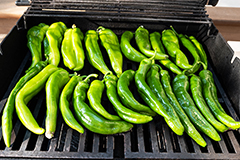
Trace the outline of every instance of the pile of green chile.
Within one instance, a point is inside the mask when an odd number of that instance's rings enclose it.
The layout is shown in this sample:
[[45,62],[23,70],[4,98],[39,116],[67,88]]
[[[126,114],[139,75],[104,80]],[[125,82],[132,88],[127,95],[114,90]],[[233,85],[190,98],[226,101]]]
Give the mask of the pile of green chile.
[[[211,71],[207,69],[208,63],[206,54],[202,46],[195,37],[178,34],[172,26],[161,33],[155,31],[151,33],[143,26],[139,26],[134,33],[130,31],[125,31],[120,38],[110,29],[100,26],[95,30],[89,30],[84,34],[74,23],[70,29],[62,22],[56,22],[50,25],[42,23],[29,29],[27,33],[27,44],[32,56],[32,63],[12,90],[7,100],[2,116],[2,130],[4,141],[7,147],[11,147],[12,119],[14,108],[19,119],[26,128],[36,134],[43,134],[50,139],[54,136],[56,128],[58,110],[60,110],[65,123],[74,130],[83,133],[85,128],[95,133],[109,135],[130,131],[134,124],[140,124],[147,123],[153,120],[155,116],[161,116],[174,133],[180,136],[185,132],[198,144],[204,148],[207,144],[201,134],[205,134],[216,142],[221,140],[218,132],[224,132],[230,129],[240,129],[240,124],[225,112],[218,100],[217,91]],[[46,111],[45,126],[39,126],[28,106],[28,102],[45,88],[46,102]],[[86,75],[80,75],[86,60],[103,75],[103,79],[98,79],[99,75],[94,73]],[[105,93],[115,113],[114,115],[108,112],[102,102],[102,95]],[[136,70],[129,68],[123,70],[124,57],[138,65]],[[100,43],[108,56],[111,66],[107,66],[102,52]],[[132,91],[132,87],[136,87],[140,100]],[[188,61],[189,54],[194,60],[192,64]],[[188,55],[184,51],[188,51]]]

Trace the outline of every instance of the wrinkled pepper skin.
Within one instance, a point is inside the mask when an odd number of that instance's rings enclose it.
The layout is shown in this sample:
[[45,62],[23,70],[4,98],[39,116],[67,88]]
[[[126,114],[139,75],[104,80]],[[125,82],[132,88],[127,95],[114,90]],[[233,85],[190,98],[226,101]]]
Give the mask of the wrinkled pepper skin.
[[117,91],[117,82],[118,78],[114,75],[106,75],[104,78],[105,84],[106,86],[106,90],[107,96],[109,100],[112,104],[115,110],[122,119],[128,122],[136,124],[141,124],[151,122],[153,118],[150,116],[141,114],[130,109],[122,105],[122,104],[118,96]]
[[123,104],[127,107],[133,110],[142,114],[153,116],[154,116],[157,114],[149,108],[149,107],[138,102],[133,95],[129,88],[130,83],[134,80],[135,72],[135,71],[130,69],[123,72],[123,73],[119,78],[117,82],[117,91],[120,99]]
[[130,31],[126,31],[122,34],[121,38],[120,45],[122,53],[124,54],[126,58],[132,61],[137,62],[142,62],[140,61],[144,59],[148,57],[145,56],[137,50],[131,45],[131,41],[133,37],[133,33]]
[[85,41],[86,52],[87,58],[89,62],[92,66],[98,70],[103,74],[105,75],[106,73],[111,72],[104,61],[101,50],[100,49],[98,42],[99,36],[98,38],[98,33],[94,30],[88,30],[85,35],[84,41]]
[[180,49],[180,47],[179,43],[178,38],[174,32],[170,29],[167,29],[162,32],[162,40],[163,44],[165,47],[167,51],[167,52],[173,60],[176,65],[182,69],[189,69],[193,67],[194,66],[190,65],[186,56]]
[[15,105],[15,98],[18,92],[25,84],[42,70],[47,64],[46,62],[40,61],[38,62],[37,62],[35,66],[31,67],[31,69],[22,77],[19,80],[15,86],[12,90],[8,98],[3,111],[2,118],[2,133],[5,145],[8,147],[10,147],[11,143],[12,122],[13,113]]
[[106,135],[110,135],[130,131],[133,126],[133,125],[127,122],[123,121],[113,121],[105,119],[89,107],[85,102],[86,97],[86,93],[89,87],[89,85],[87,79],[83,79],[85,80],[79,82],[75,88],[74,91],[73,98],[73,102],[74,110],[76,117],[86,128],[95,133],[103,134]]
[[28,30],[27,35],[27,46],[29,49],[31,53],[32,58],[32,62],[31,65],[27,71],[27,72],[33,67],[40,61],[42,60],[42,42],[44,39],[46,32],[49,27],[50,26],[45,24],[45,23],[41,23],[37,26],[34,26]]
[[195,46],[197,49],[201,60],[207,68],[208,64],[207,57],[205,50],[203,48],[202,44],[198,42],[196,38],[193,36],[190,36],[188,37],[190,41],[191,39],[191,41]]
[[214,115],[212,114],[205,101],[203,97],[202,88],[202,83],[200,77],[196,76],[197,75],[192,75],[192,77],[190,79],[190,88],[192,95],[194,101],[196,105],[203,115],[213,127],[215,127],[216,130],[220,132],[224,132],[224,131],[228,130],[228,127],[227,127],[223,124],[215,119]]
[[167,121],[168,125],[173,131],[175,133],[178,135],[182,135],[184,131],[184,128],[178,116],[173,107],[169,101],[167,97],[160,81],[159,67],[155,64],[153,64],[147,74],[146,79],[148,85],[157,98],[163,106],[169,116],[172,120],[171,122]]
[[98,80],[93,80],[87,92],[87,96],[89,101],[89,103],[93,110],[101,115],[105,118],[109,120],[122,120],[117,115],[113,115],[107,112],[103,106],[101,104],[102,95],[105,88],[105,84],[102,81]]
[[31,112],[27,106],[28,102],[44,88],[46,82],[51,74],[59,69],[57,66],[50,64],[49,64],[35,76],[25,84],[17,94],[16,96],[15,103],[16,112],[18,117],[24,126],[32,132],[36,134],[43,134],[45,131],[45,129],[41,128],[36,121]]
[[236,121],[230,116],[225,112],[218,100],[216,87],[214,83],[213,75],[212,75],[211,71],[207,70],[202,70],[199,74],[200,77],[203,84],[203,94],[208,105],[214,115],[217,119],[228,127],[235,130],[236,129],[240,128],[240,122]]
[[145,56],[150,57],[154,56],[155,55],[154,59],[155,58],[157,60],[167,59],[168,57],[168,55],[163,53],[154,51],[155,50],[151,50],[151,44],[149,38],[149,33],[147,29],[146,29],[142,26],[140,26],[140,28],[139,26],[135,32],[135,40],[137,45],[139,49]]
[[179,117],[181,121],[183,126],[184,126],[184,131],[198,144],[203,147],[204,147],[208,144],[206,142],[189,119],[188,117],[178,102],[178,101],[174,93],[173,92],[170,79],[170,76],[167,70],[161,70],[160,73],[161,77],[160,79],[165,92],[168,98],[170,103],[171,103]]
[[55,136],[54,135],[56,129],[57,119],[57,112],[59,104],[59,100],[60,94],[62,90],[65,85],[69,80],[70,79],[69,74],[66,70],[62,69],[60,69],[51,74],[51,75],[48,79],[45,86],[46,96],[46,105],[47,111],[46,109],[45,128],[45,136],[49,139],[50,139]]
[[117,36],[112,30],[104,28],[105,27],[99,26],[101,27],[98,27],[97,31],[99,35],[99,37],[101,41],[102,46],[105,48],[108,54],[111,64],[112,67],[118,78],[122,74],[123,58],[122,53],[120,47],[119,41]]
[[64,65],[70,69],[71,70],[75,71],[79,71],[84,67],[84,63],[85,57],[84,50],[82,45],[82,41],[84,38],[84,36],[80,29],[75,26],[77,25],[73,25],[72,28],[67,29],[64,34],[64,38],[62,42],[61,49]]
[[60,52],[60,48],[64,35],[64,34],[67,29],[66,25],[62,22],[56,22],[52,24],[51,24],[46,33],[46,36],[44,40],[44,50],[45,56],[49,63],[50,64],[54,64],[52,65],[58,66],[60,62],[60,58],[61,56]]
[[208,136],[215,141],[220,141],[221,139],[218,133],[213,127],[204,117],[199,111],[195,105],[194,102],[188,92],[189,88],[189,84],[187,75],[181,74],[175,77],[173,81],[173,89],[175,96],[176,96],[179,103],[183,109],[197,129],[198,129],[204,133]]
[[68,82],[64,87],[61,93],[60,98],[59,105],[60,111],[65,122],[68,126],[77,131],[80,133],[84,133],[84,129],[83,128],[78,122],[75,118],[70,108],[70,102],[76,86],[81,79],[82,77],[77,76],[79,75],[73,75]]
[[[166,54],[165,51],[165,50],[161,41],[161,34],[158,32],[154,32],[150,34],[150,41],[153,49],[157,52],[161,53]],[[175,65],[170,59],[167,59],[163,60],[159,60],[160,63],[164,66],[170,70],[174,73],[177,74],[181,74],[182,72],[177,65]]]

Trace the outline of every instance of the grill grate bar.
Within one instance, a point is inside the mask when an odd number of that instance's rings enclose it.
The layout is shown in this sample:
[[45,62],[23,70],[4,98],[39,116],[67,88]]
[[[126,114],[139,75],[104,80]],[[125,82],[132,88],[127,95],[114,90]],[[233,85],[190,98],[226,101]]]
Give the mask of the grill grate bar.
[[94,134],[93,137],[93,146],[92,151],[93,153],[97,153],[99,150],[99,135],[98,134]]
[[240,150],[238,142],[237,144],[238,140],[237,142],[235,135],[234,137],[233,131],[228,131],[227,133],[231,143],[236,153],[240,153]]
[[78,151],[83,152],[84,152],[85,141],[86,137],[86,132],[85,130],[83,134],[80,134],[80,138],[79,142]]
[[156,131],[155,124],[154,126],[153,122],[151,122],[149,123],[150,127],[150,132],[152,149],[153,153],[158,153],[159,152],[158,139],[157,141]]
[[168,127],[166,124],[162,124],[163,129],[163,133],[165,138],[166,149],[168,153],[173,153],[173,147],[171,142],[172,142],[170,135],[171,135]]
[[222,151],[222,153],[225,153],[223,154],[227,153],[228,153],[228,152],[225,142],[224,142],[222,134],[220,134],[220,136],[222,140],[220,142],[219,140],[219,145]]
[[194,151],[198,154],[202,153],[201,152],[200,147],[192,138],[191,141],[193,145]]
[[139,152],[145,152],[144,139],[143,131],[143,127],[144,126],[140,125],[135,126],[137,127],[137,132],[138,144]]
[[64,145],[63,151],[65,151],[69,152],[70,150],[71,142],[72,136],[71,138],[73,130],[70,128],[68,128],[67,131],[66,137]]
[[207,146],[206,146],[209,153],[215,153],[215,151],[213,145],[211,141],[206,135],[202,135],[206,142],[207,142]]
[[106,138],[106,153],[111,154],[112,154],[114,148],[113,147],[114,144],[113,137],[112,135],[108,136]]
[[183,137],[185,136],[177,136],[177,138],[179,143],[180,149],[182,153],[186,153],[187,151],[187,146],[185,142]]
[[44,139],[44,135],[39,135],[37,139],[36,145],[35,146],[34,151],[38,151],[37,152],[41,151],[42,144]]

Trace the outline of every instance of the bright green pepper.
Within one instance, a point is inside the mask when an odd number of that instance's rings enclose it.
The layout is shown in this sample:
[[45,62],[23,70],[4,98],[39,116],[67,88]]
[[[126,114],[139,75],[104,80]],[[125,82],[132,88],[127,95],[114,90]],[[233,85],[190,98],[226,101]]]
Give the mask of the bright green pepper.
[[122,34],[121,38],[120,45],[122,52],[125,56],[128,59],[135,62],[142,62],[140,61],[146,58],[148,58],[134,48],[133,47],[130,42],[133,37],[133,33],[130,31],[126,31]]
[[117,76],[120,77],[121,73],[122,75],[123,58],[120,47],[119,41],[117,36],[112,30],[104,28],[105,27],[99,26],[101,27],[98,27],[97,31],[99,35],[101,42],[102,45],[106,50],[108,54],[111,64],[112,67]]
[[82,41],[84,38],[84,36],[80,29],[76,27],[75,23],[73,26],[72,24],[72,28],[67,29],[64,34],[64,38],[62,42],[61,51],[63,59],[64,65],[69,68],[69,69],[74,71],[78,71],[82,69],[84,65],[84,61],[85,57],[83,48],[81,40]]
[[[158,32],[154,32],[150,34],[150,41],[153,49],[157,52],[165,54],[165,50],[162,44],[161,39],[161,34]],[[159,60],[159,62],[174,73],[179,74],[183,73],[182,72],[170,59],[167,59],[163,60]]]
[[85,40],[84,38],[86,49],[86,54],[89,62],[92,66],[98,70],[103,74],[105,75],[106,73],[111,72],[104,61],[102,54],[102,53],[98,44],[98,33],[94,30],[88,30],[85,35]]
[[38,62],[37,62],[35,66],[30,69],[23,77],[21,77],[15,86],[12,90],[8,98],[3,111],[2,118],[2,132],[4,141],[6,146],[9,147],[10,147],[11,143],[12,122],[12,118],[15,105],[15,99],[16,95],[21,88],[31,79],[41,71],[47,64],[46,62],[40,61]]
[[31,112],[27,106],[28,102],[44,88],[46,82],[51,74],[59,69],[57,66],[50,64],[49,64],[35,76],[25,84],[17,94],[16,96],[15,103],[16,111],[17,115],[24,126],[32,132],[36,134],[43,134],[45,131],[45,129],[41,128],[36,121],[33,116]]
[[167,51],[167,52],[173,60],[176,65],[182,69],[188,69],[192,68],[192,65],[190,65],[186,56],[180,49],[180,47],[179,43],[178,38],[174,32],[170,29],[167,29],[162,32],[162,40],[163,44],[165,47]]
[[59,102],[60,92],[61,94],[62,89],[64,86],[69,80],[70,79],[69,74],[66,70],[62,69],[60,69],[51,74],[51,75],[48,79],[45,86],[46,96],[46,104],[47,112],[46,110],[45,129],[46,129],[45,136],[49,139],[51,139],[54,135],[56,129],[57,117],[57,113]]
[[151,45],[149,39],[149,33],[147,29],[146,29],[142,26],[140,26],[140,28],[139,26],[135,32],[135,38],[137,45],[139,49],[145,56],[150,57],[154,56],[155,54],[155,59],[158,60],[167,59],[168,57],[168,55],[161,52],[157,52],[153,50],[151,50]]
[[66,25],[62,22],[56,22],[52,24],[51,24],[46,33],[46,36],[44,40],[44,48],[45,56],[49,63],[50,64],[54,64],[52,65],[58,66],[60,62],[60,48],[63,38],[65,32],[67,28]]
[[106,135],[120,133],[129,131],[133,126],[133,125],[127,122],[123,121],[113,121],[105,119],[89,107],[85,102],[86,97],[86,93],[89,87],[89,83],[88,78],[90,75],[88,77],[78,83],[74,90],[73,98],[73,102],[74,110],[76,117],[86,128],[95,133],[103,134]]
[[122,119],[128,122],[136,124],[148,123],[148,122],[152,121],[153,118],[150,116],[141,114],[137,112],[135,112],[130,109],[123,106],[118,96],[117,91],[117,82],[118,78],[114,75],[110,74],[106,75],[105,75],[104,79],[106,87],[106,90],[107,96],[109,100],[112,104],[115,110]]
[[90,105],[94,110],[105,118],[111,120],[122,120],[117,115],[113,115],[107,112],[103,106],[101,104],[102,95],[105,88],[105,83],[104,85],[103,81],[97,80],[93,80],[87,92],[87,95],[89,102]]
[[190,119],[197,129],[198,129],[204,133],[212,139],[216,141],[220,141],[221,139],[218,133],[213,127],[204,117],[199,111],[194,103],[194,102],[188,92],[189,88],[189,84],[187,75],[181,74],[175,77],[173,81],[173,90],[178,101],[181,106]]
[[33,67],[37,64],[37,62],[41,61],[42,59],[42,42],[45,36],[46,32],[49,27],[49,26],[44,23],[40,23],[38,26],[34,26],[28,30],[27,35],[27,41],[28,39],[27,45],[31,53],[32,57],[32,61],[31,65],[27,71],[25,72],[27,72]]

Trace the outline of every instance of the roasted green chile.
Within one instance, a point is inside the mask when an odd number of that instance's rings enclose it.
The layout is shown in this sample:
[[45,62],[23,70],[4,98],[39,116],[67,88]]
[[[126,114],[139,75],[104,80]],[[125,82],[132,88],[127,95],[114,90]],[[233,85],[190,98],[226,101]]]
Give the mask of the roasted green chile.
[[86,93],[89,87],[88,77],[82,81],[78,82],[78,83],[74,90],[73,98],[73,102],[74,110],[76,117],[86,128],[95,133],[103,134],[106,135],[120,133],[129,131],[133,126],[133,125],[127,122],[123,121],[113,121],[105,119],[89,107],[85,102],[86,97]]
[[71,70],[76,71],[80,71],[84,66],[85,55],[84,52],[82,44],[82,40],[84,39],[84,35],[83,34],[79,28],[78,29],[74,23],[72,26],[72,28],[67,29],[64,34],[64,38],[62,42],[61,49],[64,65],[70,69]]
[[[158,32],[154,32],[150,34],[150,41],[153,49],[157,52],[161,53],[166,54],[165,51],[165,50],[161,41],[161,34]],[[177,65],[175,65],[170,59],[167,59],[163,60],[159,60],[159,62],[174,73],[177,74],[181,74],[182,72]]]
[[120,77],[119,78],[117,82],[117,92],[122,103],[127,107],[133,110],[142,114],[153,116],[154,116],[157,114],[149,108],[149,107],[138,102],[133,95],[129,88],[130,83],[134,80],[135,72],[135,71],[130,69],[125,71],[124,71]]
[[122,74],[123,58],[122,53],[120,47],[119,41],[117,36],[111,29],[107,29],[101,26],[99,27],[98,27],[97,31],[99,35],[99,37],[101,41],[102,46],[105,48],[108,54],[111,64],[112,67],[118,78]]
[[16,96],[15,103],[16,112],[18,117],[24,126],[32,132],[36,134],[43,134],[45,131],[45,129],[40,127],[33,116],[31,112],[27,106],[28,102],[44,88],[46,82],[51,74],[59,69],[57,66],[50,64],[47,65],[47,66],[31,79],[20,89]]
[[5,145],[8,147],[10,147],[11,143],[12,122],[13,113],[15,105],[15,98],[18,92],[25,84],[42,70],[47,64],[47,63],[43,61],[38,61],[35,66],[31,67],[31,69],[22,77],[19,80],[15,86],[12,90],[8,98],[3,111],[2,118],[2,133]]
[[46,32],[49,27],[50,26],[43,23],[38,24],[40,25],[34,26],[28,30],[27,35],[27,45],[31,53],[32,58],[32,62],[31,65],[27,71],[27,72],[33,67],[40,61],[42,60],[42,55],[43,57],[42,50],[42,42],[44,39]]
[[105,88],[105,84],[100,80],[93,80],[91,83],[89,88],[87,92],[87,96],[89,101],[89,103],[93,110],[101,115],[105,118],[111,120],[121,120],[119,116],[108,113],[102,105],[101,103],[102,97],[103,92]]
[[202,70],[199,74],[200,77],[203,84],[203,94],[208,105],[214,115],[217,119],[228,127],[232,129],[236,129],[240,128],[240,122],[236,121],[230,116],[227,114],[226,113],[221,105],[218,100],[217,94],[217,90],[214,81],[213,76],[211,71],[207,70]]
[[167,59],[168,57],[168,55],[160,52],[157,52],[153,50],[151,50],[151,44],[149,38],[149,33],[147,29],[146,29],[142,26],[140,26],[140,28],[139,26],[135,32],[135,40],[139,49],[145,56],[150,57],[154,56],[155,54],[155,59],[158,60]]
[[132,61],[137,62],[142,62],[140,61],[144,59],[148,57],[145,56],[137,50],[131,45],[131,41],[133,37],[133,33],[130,31],[126,31],[122,34],[121,38],[120,45],[122,53],[124,54],[126,58]]
[[46,36],[44,40],[44,50],[45,56],[49,63],[50,64],[54,64],[52,65],[58,66],[60,62],[60,58],[61,56],[60,52],[60,48],[63,38],[65,32],[67,28],[65,24],[62,22],[56,22],[52,24],[51,24],[46,33]]
[[221,139],[218,133],[213,127],[204,117],[199,111],[194,103],[194,102],[188,92],[189,88],[189,84],[187,75],[181,74],[175,77],[173,81],[173,90],[178,101],[181,106],[190,119],[197,129],[198,129],[204,133],[212,139],[216,141],[220,141]]
[[208,144],[206,142],[189,119],[188,117],[180,105],[174,93],[173,92],[170,79],[170,76],[167,70],[161,70],[160,72],[161,78],[160,78],[165,92],[170,102],[174,108],[180,119],[184,127],[184,131],[198,144],[203,147],[204,147]]
[[46,109],[45,128],[45,136],[49,139],[50,139],[55,136],[54,135],[56,129],[57,119],[57,109],[58,111],[60,92],[61,94],[62,89],[69,80],[70,79],[69,74],[66,70],[62,69],[60,69],[51,74],[47,81],[45,86],[46,96],[46,105],[47,111]]
[[122,105],[117,93],[117,82],[118,78],[115,75],[111,74],[107,74],[109,75],[105,75],[104,79],[106,87],[106,90],[107,96],[109,100],[112,104],[115,110],[122,119],[128,122],[136,124],[141,124],[146,123],[152,121],[153,118],[150,116],[141,114],[130,109]]
[[86,52],[87,58],[90,64],[95,68],[101,72],[101,73],[105,75],[106,73],[111,72],[107,66],[103,58],[102,53],[99,46],[98,42],[99,36],[98,38],[98,33],[94,30],[88,30],[85,35],[84,41],[85,41]]

